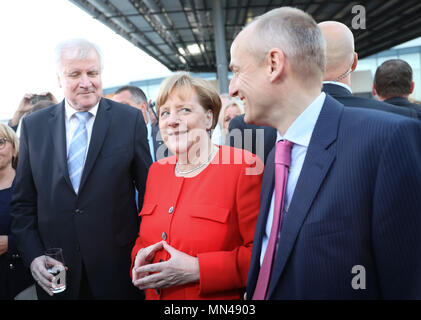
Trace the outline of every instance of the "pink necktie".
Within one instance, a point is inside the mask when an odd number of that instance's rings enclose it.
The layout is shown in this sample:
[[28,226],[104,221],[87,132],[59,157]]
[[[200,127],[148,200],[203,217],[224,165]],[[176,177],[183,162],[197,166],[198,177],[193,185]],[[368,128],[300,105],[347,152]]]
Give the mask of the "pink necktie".
[[283,206],[289,167],[291,159],[291,151],[293,143],[287,140],[283,140],[278,142],[276,146],[275,163],[275,201],[272,226],[268,244],[258,278],[253,297],[253,300],[264,300],[267,296],[267,291],[269,284],[273,262],[276,252],[277,237],[279,232],[282,221]]

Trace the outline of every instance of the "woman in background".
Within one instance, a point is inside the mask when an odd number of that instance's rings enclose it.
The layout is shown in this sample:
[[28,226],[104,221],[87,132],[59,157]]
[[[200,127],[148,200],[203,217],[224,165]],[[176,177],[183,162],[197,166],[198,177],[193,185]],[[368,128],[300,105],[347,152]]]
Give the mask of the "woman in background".
[[237,116],[238,116],[244,113],[244,108],[243,104],[241,100],[235,98],[231,98],[226,104],[222,105],[221,111],[219,116],[219,120],[218,122],[221,129],[221,139],[222,143],[227,144],[226,138],[228,134],[230,121]]
[[15,132],[8,126],[4,124],[0,124],[0,300],[12,300],[21,291],[32,284],[33,281],[28,268],[25,268],[17,251],[14,238],[10,233],[10,228],[11,220],[9,203],[10,203],[18,157],[19,142]]

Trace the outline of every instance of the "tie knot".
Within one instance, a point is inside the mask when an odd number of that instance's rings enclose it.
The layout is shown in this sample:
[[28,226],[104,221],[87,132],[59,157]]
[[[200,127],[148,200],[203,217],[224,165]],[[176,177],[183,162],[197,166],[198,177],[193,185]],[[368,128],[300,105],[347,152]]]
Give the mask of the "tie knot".
[[290,166],[291,158],[291,148],[292,150],[293,143],[287,140],[280,140],[276,145],[275,163],[281,164],[289,167]]
[[84,112],[76,112],[75,115],[78,119],[80,124],[86,124],[86,123],[89,119],[91,114],[89,113],[91,112],[86,111]]

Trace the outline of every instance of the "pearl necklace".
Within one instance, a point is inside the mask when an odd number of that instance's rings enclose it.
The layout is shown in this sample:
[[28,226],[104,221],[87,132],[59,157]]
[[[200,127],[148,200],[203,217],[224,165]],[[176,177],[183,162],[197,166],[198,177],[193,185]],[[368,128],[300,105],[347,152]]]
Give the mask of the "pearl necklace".
[[178,168],[178,162],[176,163],[175,170],[176,174],[178,175],[182,174],[183,175],[191,173],[198,170],[198,169],[202,168],[207,165],[211,162],[213,158],[216,154],[218,152],[219,148],[216,148],[211,154],[206,162],[203,163],[191,169],[183,171]]

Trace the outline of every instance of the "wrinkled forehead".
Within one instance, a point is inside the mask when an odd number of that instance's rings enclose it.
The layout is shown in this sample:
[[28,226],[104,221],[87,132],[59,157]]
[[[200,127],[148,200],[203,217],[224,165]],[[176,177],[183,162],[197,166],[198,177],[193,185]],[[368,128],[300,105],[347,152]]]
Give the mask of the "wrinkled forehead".
[[57,72],[60,74],[64,72],[65,70],[69,71],[71,69],[81,69],[79,68],[94,70],[101,72],[102,70],[102,60],[101,56],[94,48],[90,48],[70,47],[62,50],[58,59],[57,64]]

